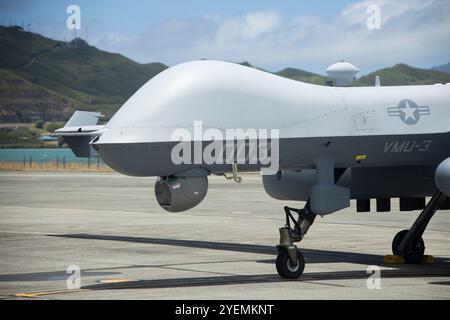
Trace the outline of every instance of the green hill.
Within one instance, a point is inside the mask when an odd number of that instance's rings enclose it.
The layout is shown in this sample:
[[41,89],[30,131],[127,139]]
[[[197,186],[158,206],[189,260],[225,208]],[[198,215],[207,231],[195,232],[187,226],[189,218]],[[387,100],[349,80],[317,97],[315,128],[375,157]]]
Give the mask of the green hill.
[[450,63],[449,63],[442,65],[433,67],[430,69],[434,70],[441,71],[441,72],[450,73]]
[[73,112],[76,107],[81,105],[78,101],[60,94],[56,92],[34,84],[11,71],[0,69],[0,122],[28,122],[40,119],[47,121],[51,121],[66,120]]
[[141,85],[168,67],[160,63],[139,64],[121,55],[106,52],[89,45],[81,39],[76,39],[68,43],[52,40],[33,33],[23,31],[17,27],[0,27],[0,122],[28,122],[38,118],[48,121],[59,121],[67,119],[67,115],[78,109],[103,111],[109,118]]
[[277,75],[291,79],[299,81],[301,81],[314,84],[325,85],[327,81],[331,80],[331,78],[302,70],[293,68],[286,68],[282,70],[275,73]]
[[[273,74],[290,79],[309,83],[322,85],[326,85],[326,82],[333,79],[328,77],[313,73],[304,70],[293,68],[287,68],[273,73]],[[251,65],[249,62],[245,61],[238,64],[266,72],[270,72],[264,69]]]
[[439,83],[446,83],[450,82],[450,75],[439,71],[433,70],[415,68],[404,64],[398,64],[392,67],[378,70],[362,77],[353,82],[352,86],[373,86],[375,81],[375,76],[379,74],[382,86],[409,85],[425,85]]

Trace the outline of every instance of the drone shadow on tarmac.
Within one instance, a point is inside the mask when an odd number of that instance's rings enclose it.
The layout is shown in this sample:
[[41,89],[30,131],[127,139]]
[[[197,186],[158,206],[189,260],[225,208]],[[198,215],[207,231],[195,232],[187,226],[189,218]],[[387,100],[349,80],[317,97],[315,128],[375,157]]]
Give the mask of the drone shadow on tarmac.
[[[114,283],[101,283],[82,287],[82,289],[97,290],[128,289],[145,289],[212,286],[222,285],[266,283],[284,281],[276,273],[270,274],[244,275],[220,274],[214,276],[145,280],[130,280]],[[87,234],[50,235],[51,236],[85,240],[116,241],[195,248],[249,253],[266,254],[271,258],[255,261],[259,263],[275,263],[276,248],[271,246],[205,241],[136,237]],[[343,262],[364,265],[383,265],[383,257],[379,255],[325,250],[301,249],[307,263],[336,263]],[[437,263],[430,265],[393,265],[388,265],[392,269],[383,270],[383,277],[388,278],[423,277],[450,277],[450,262],[445,259],[437,259]],[[362,270],[350,271],[317,272],[305,273],[297,281],[309,282],[330,280],[367,279],[368,275],[364,267]],[[59,271],[50,272],[17,274],[6,274],[0,275],[0,282],[13,281],[49,281],[66,279],[67,273]],[[159,267],[176,268],[178,265],[134,265],[82,270],[82,277],[97,276],[106,276],[122,274],[119,270],[135,268],[146,268]],[[435,284],[448,284],[441,282],[436,282]]]
[[[275,274],[241,275],[232,275],[222,274],[217,276],[146,280],[135,280],[116,283],[95,284],[83,287],[83,289],[97,290],[159,288],[187,287],[241,284],[264,283],[285,281]],[[55,236],[68,238],[111,241],[121,241],[139,243],[174,246],[251,253],[265,254],[273,256],[269,259],[259,260],[255,262],[264,263],[275,263],[276,248],[271,246],[204,241],[137,237],[85,234],[55,235]],[[378,255],[324,250],[301,249],[307,263],[332,263],[343,262],[366,265],[382,265],[383,257]],[[390,278],[413,277],[450,277],[450,262],[445,259],[438,259],[435,265],[395,265],[395,269],[383,270],[383,277]],[[363,270],[351,271],[316,272],[306,273],[296,281],[312,281],[358,279],[367,279],[368,275],[364,267]],[[150,266],[130,266],[136,268]]]

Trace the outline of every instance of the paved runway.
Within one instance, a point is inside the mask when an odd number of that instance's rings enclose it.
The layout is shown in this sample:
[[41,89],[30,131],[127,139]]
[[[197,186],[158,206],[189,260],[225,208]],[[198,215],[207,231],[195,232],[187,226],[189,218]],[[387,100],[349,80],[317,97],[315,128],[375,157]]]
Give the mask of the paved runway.
[[[419,212],[357,213],[353,207],[317,220],[300,246],[307,263],[304,275],[298,280],[290,281],[281,280],[276,273],[274,264],[278,239],[278,229],[284,222],[283,205],[301,206],[297,203],[288,203],[275,200],[265,194],[258,175],[246,175],[241,185],[218,177],[211,177],[208,194],[201,204],[187,213],[167,213],[157,205],[153,191],[154,178],[134,178],[108,173],[50,173],[0,172],[0,299],[446,299],[450,298],[450,211],[441,211],[436,214],[424,236],[428,254],[432,254],[438,259],[436,264],[414,266],[382,264],[383,254],[390,254],[391,241],[396,232],[411,225]],[[67,266],[78,265],[81,270],[81,290],[67,290]],[[367,288],[368,265],[381,266],[381,288],[371,290]],[[398,212],[398,202],[393,202],[393,209]]]

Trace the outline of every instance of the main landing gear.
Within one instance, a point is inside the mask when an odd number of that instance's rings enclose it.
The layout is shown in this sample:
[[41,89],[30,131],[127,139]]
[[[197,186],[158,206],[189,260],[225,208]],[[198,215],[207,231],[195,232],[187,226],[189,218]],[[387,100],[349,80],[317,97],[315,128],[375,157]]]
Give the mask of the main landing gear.
[[447,196],[440,191],[438,189],[432,197],[426,206],[415,221],[411,228],[411,229],[398,232],[394,238],[392,244],[392,250],[394,255],[403,257],[406,263],[420,263],[424,255],[425,245],[422,236],[429,222],[435,213],[447,199]]
[[[297,209],[288,207],[284,207],[286,218],[286,222],[285,226],[279,229],[280,235],[280,242],[277,246],[278,254],[276,261],[276,268],[278,273],[282,278],[289,279],[295,279],[301,276],[304,270],[305,265],[305,261],[302,254],[293,243],[301,241],[314,221],[316,216],[310,209],[309,200],[303,209]],[[298,218],[296,221],[291,212],[294,212],[298,214]],[[293,225],[293,229],[291,226],[291,221]]]
[[[304,270],[305,265],[305,261],[302,254],[293,243],[301,241],[314,221],[316,216],[311,210],[308,201],[303,209],[296,209],[285,206],[286,222],[285,226],[279,229],[280,235],[280,242],[277,246],[278,254],[276,261],[276,268],[278,273],[282,278],[289,279],[295,279],[301,276]],[[416,220],[410,229],[401,231],[394,237],[392,244],[393,255],[402,256],[406,263],[420,263],[424,255],[425,245],[422,236],[429,222],[435,213],[441,206],[450,201],[447,196],[438,190],[434,194],[431,199]],[[298,213],[298,219],[295,219],[291,212]]]

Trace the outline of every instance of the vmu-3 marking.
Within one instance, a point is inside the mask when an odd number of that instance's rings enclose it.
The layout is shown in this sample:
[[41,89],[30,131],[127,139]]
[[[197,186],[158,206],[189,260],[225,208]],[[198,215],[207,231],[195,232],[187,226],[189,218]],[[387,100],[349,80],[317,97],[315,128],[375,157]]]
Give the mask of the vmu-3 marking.
[[385,142],[384,153],[397,153],[420,152],[425,152],[429,151],[430,148],[432,143],[432,140],[424,140],[420,141],[410,140],[405,140],[401,141],[389,141]]

